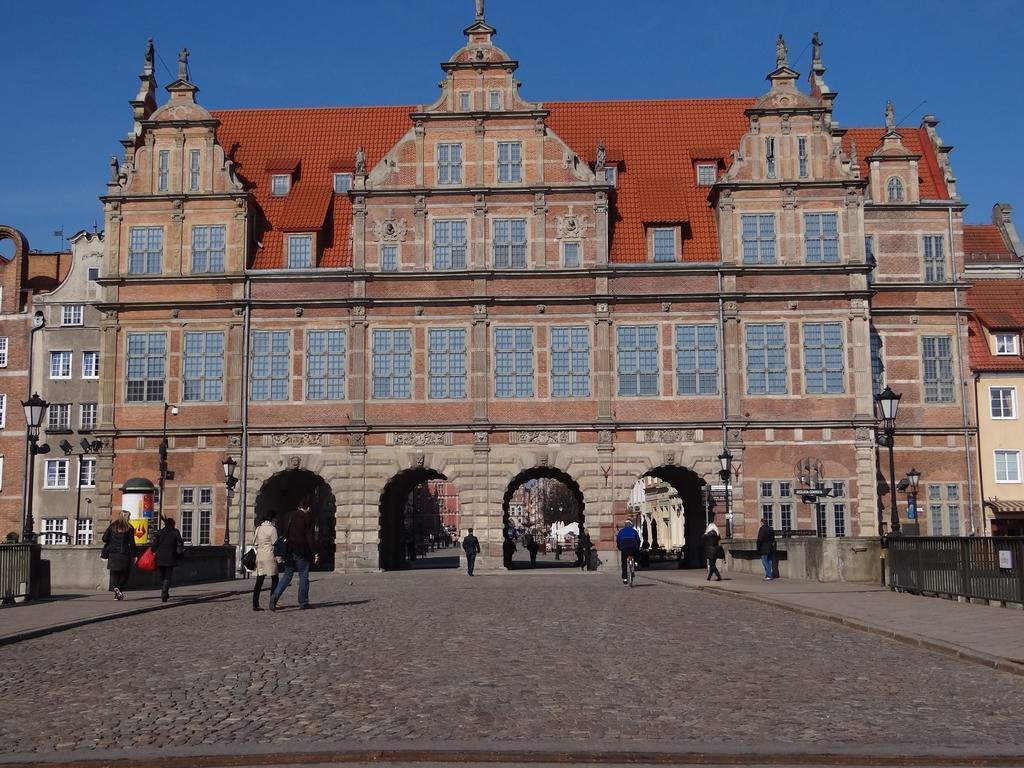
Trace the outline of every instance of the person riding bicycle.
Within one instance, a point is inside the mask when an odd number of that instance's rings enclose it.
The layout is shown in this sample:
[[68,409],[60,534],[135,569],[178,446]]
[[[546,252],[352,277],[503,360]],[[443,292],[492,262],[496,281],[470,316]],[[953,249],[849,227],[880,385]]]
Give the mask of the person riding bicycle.
[[624,527],[619,531],[616,537],[616,545],[620,553],[622,579],[624,584],[628,584],[627,571],[627,559],[629,555],[635,556],[639,551],[641,547],[641,539],[639,533],[635,528],[632,520],[627,520]]

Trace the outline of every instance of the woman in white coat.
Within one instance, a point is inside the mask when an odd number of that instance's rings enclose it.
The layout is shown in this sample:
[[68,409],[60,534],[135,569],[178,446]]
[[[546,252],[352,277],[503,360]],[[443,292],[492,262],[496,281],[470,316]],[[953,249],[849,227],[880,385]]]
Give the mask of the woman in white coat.
[[275,524],[276,514],[275,510],[268,510],[264,520],[257,528],[253,540],[253,546],[256,551],[256,560],[255,581],[252,599],[252,606],[254,611],[263,611],[259,604],[260,596],[265,578],[268,574],[271,578],[271,593],[277,585],[279,580],[278,571],[278,564],[272,548],[278,539],[278,534]]

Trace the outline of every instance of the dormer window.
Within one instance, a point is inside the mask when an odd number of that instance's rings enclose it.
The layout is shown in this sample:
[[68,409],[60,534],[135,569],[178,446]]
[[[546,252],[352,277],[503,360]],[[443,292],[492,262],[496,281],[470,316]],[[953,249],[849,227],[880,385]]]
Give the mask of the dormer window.
[[158,177],[157,188],[158,192],[166,192],[168,188],[169,152],[169,150],[160,150],[158,154]]
[[887,183],[887,198],[888,202],[902,202],[904,199],[904,188],[902,180],[898,177],[894,176],[889,179]]
[[312,264],[312,235],[308,234],[302,234],[300,235],[289,235],[287,238],[287,268],[293,269],[309,268]]
[[776,178],[776,166],[775,141],[775,137],[765,137],[766,177],[770,179]]
[[465,112],[471,111],[471,96],[470,92],[464,91],[458,94],[459,104],[459,110]]
[[345,194],[351,189],[353,177],[351,173],[345,172],[334,174],[334,194]]
[[716,181],[717,171],[716,165],[712,163],[701,163],[697,165],[697,182],[699,186],[710,186],[714,185]]
[[198,191],[200,187],[200,150],[196,149],[189,150],[189,191]]
[[677,229],[672,227],[659,227],[652,230],[652,240],[653,262],[674,262],[677,260],[676,235]]
[[501,109],[501,91],[489,91],[488,96],[488,102],[489,110],[495,111]]
[[996,355],[1019,355],[1019,338],[1018,334],[1012,333],[996,333],[995,338]]
[[617,180],[617,168],[614,166],[606,166],[604,170],[605,174],[605,182],[613,187],[616,186]]
[[291,178],[290,174],[272,174],[271,194],[275,196],[283,196],[289,194]]

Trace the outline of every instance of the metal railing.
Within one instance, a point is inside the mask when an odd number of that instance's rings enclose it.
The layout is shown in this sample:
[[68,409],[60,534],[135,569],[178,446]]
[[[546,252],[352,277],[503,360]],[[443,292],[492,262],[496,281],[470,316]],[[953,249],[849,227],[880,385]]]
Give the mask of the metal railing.
[[889,537],[887,555],[888,582],[891,587],[910,592],[955,596],[1005,602],[1024,603],[1024,537]]
[[41,547],[37,544],[0,544],[0,602],[10,602],[17,598],[31,598],[35,596],[39,587],[41,556]]

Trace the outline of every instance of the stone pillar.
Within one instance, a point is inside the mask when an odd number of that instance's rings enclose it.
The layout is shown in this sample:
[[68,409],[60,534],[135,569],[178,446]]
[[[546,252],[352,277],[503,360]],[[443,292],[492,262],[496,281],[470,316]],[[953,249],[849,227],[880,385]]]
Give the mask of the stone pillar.
[[424,187],[425,141],[424,143],[425,130],[424,120],[417,120],[415,126],[416,169],[416,187]]
[[352,310],[350,321],[351,378],[349,389],[352,399],[352,423],[365,424],[366,391],[368,374],[367,367],[370,351],[368,351],[366,310],[365,306],[354,306]]
[[595,369],[594,374],[595,392],[598,408],[598,421],[610,423],[613,419],[613,403],[612,349],[613,344],[610,312],[608,303],[600,302],[595,306],[594,361]]
[[486,304],[474,305],[470,339],[470,355],[472,370],[470,385],[470,395],[473,401],[474,411],[474,422],[480,423],[488,421],[488,383],[489,373],[488,369],[489,331],[489,323]]
[[[722,374],[725,384],[725,416],[728,418],[740,412],[740,406],[743,395],[743,342],[742,338],[743,332],[739,317],[739,304],[734,301],[726,301],[724,307],[723,347],[724,367]],[[726,287],[726,290],[735,290],[735,278],[729,278],[733,285]]]
[[487,211],[486,197],[482,194],[478,194],[474,196],[472,246],[470,261],[471,269],[487,269],[487,251],[486,247],[487,237],[486,215]]
[[[594,210],[595,216],[595,241],[596,249],[595,262],[598,267],[605,266],[609,263],[609,234],[608,211],[608,200],[606,192],[598,192],[595,196]],[[585,256],[581,253],[581,261]]]
[[414,223],[416,246],[415,255],[415,263],[417,271],[422,272],[428,262],[428,240],[433,239],[428,235],[426,225],[427,221],[426,200],[425,195],[417,195],[414,204]]
[[[546,246],[546,215],[547,211],[546,198],[542,191],[534,194],[532,245],[531,250],[533,254],[533,265],[537,267],[544,267],[548,265]],[[556,257],[555,266],[559,263]]]
[[365,239],[366,229],[365,225],[367,212],[365,195],[357,195],[353,200],[352,238],[353,254],[353,270],[358,272],[366,270],[365,250],[366,246]]

